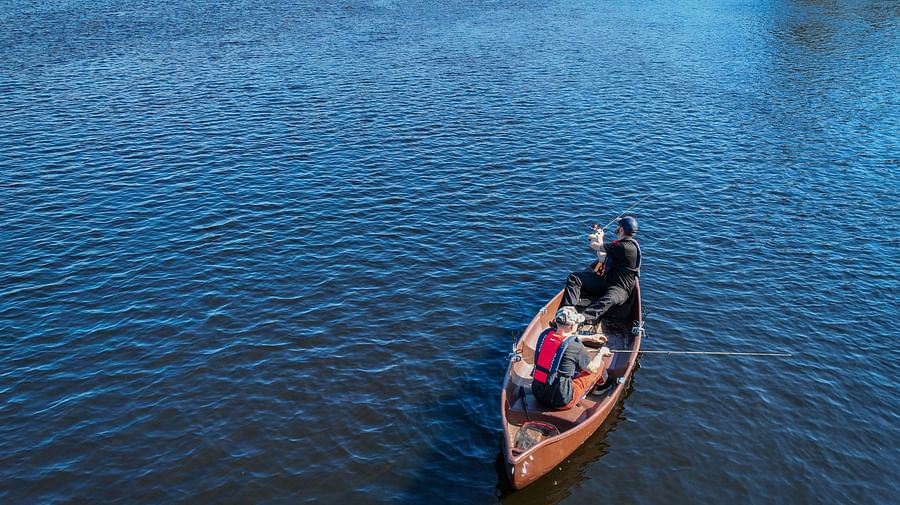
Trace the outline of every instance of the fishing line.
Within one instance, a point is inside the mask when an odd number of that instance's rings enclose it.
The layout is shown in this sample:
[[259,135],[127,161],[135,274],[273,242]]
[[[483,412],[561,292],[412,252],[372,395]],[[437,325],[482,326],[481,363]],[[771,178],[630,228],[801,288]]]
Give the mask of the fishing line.
[[741,356],[758,356],[781,357],[793,357],[791,353],[754,352],[736,352],[714,351],[677,351],[655,350],[612,350],[613,353],[637,353],[658,354],[691,355]]
[[[607,224],[607,225],[599,229],[605,230],[614,223],[621,217],[640,204],[640,203],[654,195],[652,192],[647,195],[639,200],[634,204],[621,213],[615,218]],[[593,229],[598,229],[596,224]]]

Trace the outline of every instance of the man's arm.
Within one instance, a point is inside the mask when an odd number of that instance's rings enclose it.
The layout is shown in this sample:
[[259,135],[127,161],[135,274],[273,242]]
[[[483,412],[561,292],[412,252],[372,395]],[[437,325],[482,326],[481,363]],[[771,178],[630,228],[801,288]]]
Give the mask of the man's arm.
[[605,259],[606,255],[606,247],[604,243],[604,234],[602,229],[596,229],[595,227],[595,232],[588,236],[590,243],[590,247],[596,252],[598,260],[602,263]]
[[602,360],[607,356],[613,355],[609,348],[603,347],[594,357],[591,361],[587,368],[591,372],[589,373],[594,373],[602,367]]

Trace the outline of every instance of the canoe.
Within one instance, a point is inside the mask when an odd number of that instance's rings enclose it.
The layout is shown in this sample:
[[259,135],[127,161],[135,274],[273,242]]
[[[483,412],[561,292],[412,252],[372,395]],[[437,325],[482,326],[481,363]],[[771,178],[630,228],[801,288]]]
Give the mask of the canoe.
[[603,361],[607,377],[604,384],[591,389],[573,408],[563,411],[550,410],[539,404],[532,394],[530,388],[536,342],[541,332],[548,327],[555,315],[563,295],[562,291],[539,310],[514,346],[500,398],[504,442],[505,470],[507,478],[515,489],[521,489],[553,470],[588,439],[601,425],[625,393],[635,368],[643,330],[640,287],[636,279],[635,288],[629,300],[621,306],[615,307],[606,314],[601,324],[602,331],[608,338],[607,346],[613,350],[630,350],[635,352],[614,354]]

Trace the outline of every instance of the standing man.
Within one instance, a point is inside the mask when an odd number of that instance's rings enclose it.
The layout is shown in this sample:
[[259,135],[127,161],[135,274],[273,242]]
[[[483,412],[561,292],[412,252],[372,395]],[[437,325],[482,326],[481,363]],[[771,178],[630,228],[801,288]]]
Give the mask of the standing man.
[[586,348],[575,334],[579,323],[584,322],[584,316],[576,312],[573,307],[563,307],[556,313],[556,327],[545,330],[538,339],[535,354],[535,367],[533,371],[532,392],[536,399],[546,407],[557,410],[566,410],[572,407],[595,382],[602,381],[603,359],[613,353],[604,346],[592,359]]
[[576,306],[581,297],[590,298],[592,302],[582,311],[589,324],[595,324],[612,307],[626,302],[635,286],[635,278],[639,275],[641,262],[641,252],[637,241],[633,238],[638,229],[637,219],[630,217],[623,217],[618,220],[615,232],[617,239],[609,243],[603,243],[603,229],[598,230],[592,235],[591,246],[599,255],[605,252],[606,256],[603,266],[599,273],[594,271],[574,272],[568,276],[561,306]]

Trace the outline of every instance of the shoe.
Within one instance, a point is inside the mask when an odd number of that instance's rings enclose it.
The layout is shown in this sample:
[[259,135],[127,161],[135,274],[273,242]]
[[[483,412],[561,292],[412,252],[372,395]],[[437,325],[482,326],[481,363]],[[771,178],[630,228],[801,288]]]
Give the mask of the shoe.
[[591,394],[599,395],[605,393],[608,389],[614,382],[609,380],[608,375],[606,371],[604,371],[603,378],[591,390]]

